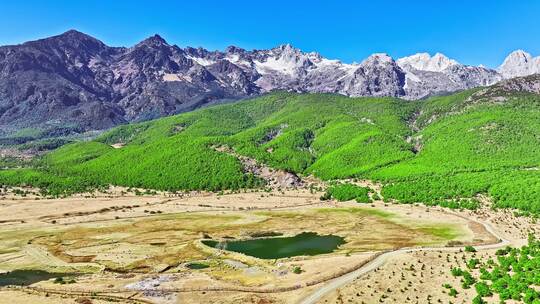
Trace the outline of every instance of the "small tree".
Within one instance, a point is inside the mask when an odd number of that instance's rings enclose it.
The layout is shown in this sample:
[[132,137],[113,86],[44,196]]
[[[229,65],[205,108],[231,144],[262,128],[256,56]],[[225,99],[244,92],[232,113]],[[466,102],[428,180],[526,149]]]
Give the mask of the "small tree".
[[487,297],[492,295],[492,293],[491,289],[486,283],[482,282],[479,282],[475,284],[475,288],[479,296],[483,297]]
[[465,246],[465,252],[476,252],[476,249],[472,246]]

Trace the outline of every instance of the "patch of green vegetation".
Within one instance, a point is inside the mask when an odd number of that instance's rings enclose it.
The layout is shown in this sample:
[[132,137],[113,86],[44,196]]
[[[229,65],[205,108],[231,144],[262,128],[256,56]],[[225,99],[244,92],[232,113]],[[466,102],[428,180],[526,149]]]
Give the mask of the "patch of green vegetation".
[[193,270],[200,269],[205,269],[211,267],[207,264],[201,263],[197,263],[194,262],[186,264],[186,267],[189,269],[195,269]]
[[[445,106],[438,107],[443,115],[426,118],[425,127],[415,136],[420,136],[421,148],[415,157],[393,165],[378,169],[371,174],[373,178],[380,179],[388,182],[381,192],[385,198],[407,203],[419,202],[436,203],[451,199],[472,198],[481,192],[492,197],[496,207],[511,207],[535,213],[540,213],[540,171],[526,168],[537,168],[540,163],[540,140],[538,136],[540,128],[540,97],[536,95],[528,95],[509,99],[504,103],[479,102],[462,107],[454,106],[450,110]],[[456,105],[464,105],[465,101],[454,100],[460,94],[428,100],[422,108],[436,107],[442,98]]]
[[83,179],[76,176],[60,176],[53,173],[36,169],[24,168],[20,169],[0,170],[0,184],[6,185],[29,186],[40,188],[43,195],[53,195],[55,196],[70,193],[84,192],[93,189],[97,188],[103,184],[98,181],[94,181],[87,179]]
[[[401,101],[388,98],[363,98],[353,99],[335,95],[314,94],[304,95],[281,92],[234,104],[217,106],[144,123],[118,127],[104,134],[95,141],[77,143],[65,146],[45,156],[37,169],[32,171],[32,179],[24,180],[28,174],[0,171],[0,183],[11,184],[49,185],[51,193],[61,193],[70,189],[74,192],[86,187],[111,184],[165,190],[210,190],[233,189],[261,186],[261,180],[243,172],[242,166],[235,157],[216,151],[213,147],[225,144],[232,147],[237,151],[274,167],[301,173],[318,171],[310,168],[320,158],[339,147],[347,145],[350,140],[363,141],[357,147],[362,153],[366,168],[387,162],[387,160],[377,160],[377,149],[386,151],[407,150],[406,146],[395,139],[409,131],[400,121],[403,110]],[[334,140],[343,129],[343,123],[348,123],[349,135],[338,142]],[[269,131],[281,127],[281,135],[266,140]],[[127,143],[123,148],[113,149],[108,145],[117,142]],[[391,138],[388,145],[373,150],[372,148],[385,142],[384,138]],[[57,188],[53,178],[63,179],[63,185]],[[321,112],[327,113],[321,121]],[[356,171],[356,166],[348,166]]]
[[428,201],[423,204],[425,204],[429,206],[439,206],[451,209],[463,209],[474,210],[478,209],[481,205],[479,201],[477,199],[471,198],[466,199],[460,198],[462,199],[454,199],[436,200]]
[[7,156],[5,157],[0,157],[0,169],[9,169],[21,167],[28,165],[28,162],[19,158]]
[[353,184],[347,183],[337,184],[329,187],[326,192],[321,198],[321,200],[326,200],[332,198],[338,201],[344,201],[355,200],[360,203],[369,203],[371,200],[368,194],[370,193],[370,189],[365,187],[361,187]]
[[479,268],[479,275],[475,275],[476,272],[471,272],[457,268],[452,268],[451,272],[453,276],[462,277],[462,288],[470,288],[473,284],[477,294],[474,300],[478,303],[484,303],[483,297],[490,297],[495,293],[503,304],[508,300],[519,301],[524,303],[533,304],[539,303],[540,295],[538,288],[540,285],[540,242],[531,234],[529,237],[528,244],[520,248],[514,248],[508,247],[497,251],[497,260],[490,259],[486,261],[481,261],[477,259],[471,259],[466,263],[473,268]]
[[255,238],[273,237],[277,236],[281,236],[284,234],[280,232],[270,231],[256,231],[258,232],[253,232],[248,234],[250,237]]
[[19,130],[13,133],[11,132],[4,133],[0,132],[0,146],[6,146],[23,150],[28,149],[34,149],[41,152],[47,148],[53,148],[58,147],[70,141],[69,138],[73,139],[85,137],[83,136],[81,128],[77,126],[67,124],[69,125],[57,126],[50,126],[44,129],[38,128],[27,128]]
[[55,284],[59,284],[63,285],[66,284],[72,284],[76,283],[75,279],[72,278],[56,277],[54,281]]
[[0,274],[0,287],[4,286],[13,285],[19,285],[24,286],[34,284],[34,283],[54,278],[57,280],[62,279],[63,273],[52,273],[40,270],[15,270],[6,273]]
[[321,209],[316,209],[317,212],[324,213],[357,213],[361,215],[369,215],[387,219],[395,217],[395,214],[377,209],[352,208],[319,208]]
[[39,129],[33,128],[26,128],[16,131],[18,132],[13,133],[8,136],[2,138],[0,142],[0,144],[5,144],[12,145],[21,144],[38,138],[42,136],[43,135],[43,131]]
[[61,138],[48,138],[50,139],[37,140],[29,142],[16,146],[16,148],[23,151],[27,150],[36,151],[40,152],[53,150],[62,146],[73,142],[73,140]]
[[476,249],[472,246],[465,246],[464,251],[467,252],[476,252]]
[[[50,153],[28,170],[0,170],[0,183],[10,185],[24,184],[47,187],[49,193],[62,194],[110,184],[162,190],[216,190],[260,187],[264,182],[245,171],[238,159],[226,153],[215,151],[216,147],[227,146],[239,153],[275,168],[291,171],[301,175],[314,175],[324,180],[362,178],[380,181],[383,185],[382,195],[384,199],[407,203],[422,203],[460,209],[475,209],[480,205],[474,198],[479,194],[489,195],[496,207],[520,209],[524,214],[540,214],[540,96],[532,94],[506,94],[504,103],[474,98],[475,89],[447,96],[412,102],[391,98],[352,98],[328,94],[299,94],[279,92],[232,104],[221,105],[147,122],[116,127],[95,140],[66,145]],[[347,191],[336,190],[341,199],[347,199]],[[115,143],[126,144],[121,149],[114,149],[109,146]],[[359,201],[365,202],[367,196],[359,193]]]
[[438,226],[423,227],[419,228],[419,230],[427,234],[429,234],[437,237],[443,240],[449,240],[447,241],[453,240],[460,236],[461,232],[457,230],[455,226],[436,225]]
[[35,138],[40,136],[42,134],[42,130],[34,128],[25,128],[19,130],[10,137],[31,137]]

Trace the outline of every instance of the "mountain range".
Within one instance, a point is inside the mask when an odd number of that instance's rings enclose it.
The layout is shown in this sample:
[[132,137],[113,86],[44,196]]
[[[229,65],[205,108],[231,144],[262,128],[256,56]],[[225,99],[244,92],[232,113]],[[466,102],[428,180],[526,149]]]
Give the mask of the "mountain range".
[[246,50],[232,45],[223,51],[210,51],[203,48],[181,47],[169,44],[158,35],[150,37],[131,47],[111,47],[92,37],[73,29],[60,35],[16,45],[0,47],[0,132],[5,135],[30,128],[62,133],[81,133],[86,131],[107,129],[119,124],[150,119],[191,110],[205,105],[236,100],[276,90],[300,92],[334,93],[350,96],[390,96],[410,100],[445,94],[474,87],[491,85],[504,79],[532,74],[540,72],[540,57],[535,58],[523,51],[516,51],[510,54],[498,69],[464,65],[439,53],[432,56],[424,52],[395,60],[386,54],[373,54],[361,62],[350,64],[328,59],[315,52],[306,53],[288,44],[265,50]]

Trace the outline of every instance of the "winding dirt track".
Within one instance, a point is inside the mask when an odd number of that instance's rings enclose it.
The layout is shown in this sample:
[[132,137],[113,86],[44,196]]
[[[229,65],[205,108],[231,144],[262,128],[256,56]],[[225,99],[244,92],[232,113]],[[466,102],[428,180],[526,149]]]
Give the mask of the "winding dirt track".
[[[457,251],[463,248],[461,247],[419,247],[417,248],[403,248],[396,250],[387,252],[380,255],[362,267],[354,271],[348,273],[342,276],[329,281],[324,285],[317,289],[311,294],[300,301],[299,304],[314,304],[321,300],[324,296],[337,289],[372,271],[373,271],[384,265],[388,260],[401,254],[403,254],[420,251]],[[490,250],[504,247],[510,244],[510,242],[502,237],[500,235],[490,224],[471,219],[469,220],[483,225],[485,229],[499,240],[497,243],[475,246],[476,250]]]

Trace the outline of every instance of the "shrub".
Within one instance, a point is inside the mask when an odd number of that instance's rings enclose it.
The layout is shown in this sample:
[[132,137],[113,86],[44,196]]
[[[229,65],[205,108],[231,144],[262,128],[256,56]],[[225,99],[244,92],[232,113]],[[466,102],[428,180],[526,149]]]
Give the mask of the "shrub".
[[476,249],[472,246],[465,246],[464,250],[466,251],[464,252],[476,252]]
[[339,201],[344,201],[355,200],[360,203],[369,203],[370,199],[368,194],[370,190],[368,188],[362,187],[347,183],[343,184],[340,184],[329,187],[326,192],[324,196],[327,197],[331,197]]

